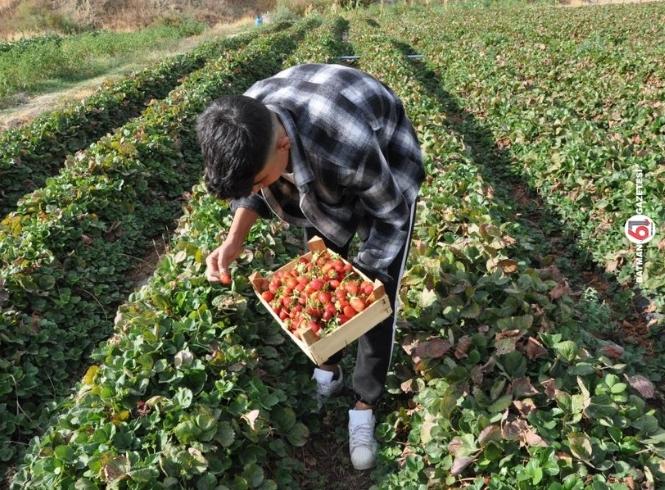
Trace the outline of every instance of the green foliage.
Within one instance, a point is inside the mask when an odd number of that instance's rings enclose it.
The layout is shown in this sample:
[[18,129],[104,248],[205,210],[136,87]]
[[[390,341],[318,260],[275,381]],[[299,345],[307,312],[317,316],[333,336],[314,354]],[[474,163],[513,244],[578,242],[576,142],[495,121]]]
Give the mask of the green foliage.
[[138,54],[148,46],[159,46],[178,39],[200,33],[203,25],[196,22],[184,20],[183,21],[158,24],[133,33],[121,33],[102,31],[95,31],[69,36],[48,36],[37,42],[24,41],[17,47],[0,51],[0,107],[8,105],[11,101],[11,96],[19,92],[35,93],[53,84],[53,80],[74,81],[93,77],[106,71],[110,68],[126,61],[129,56]]
[[[176,486],[195,488],[297,488],[296,476],[306,470],[293,451],[307,442],[314,421],[316,402],[306,394],[313,392],[310,363],[285,336],[256,299],[247,278],[252,269],[269,269],[293,256],[293,247],[287,250],[268,222],[256,224],[248,240],[249,253],[239,259],[231,289],[208,283],[204,276],[206,254],[218,244],[219,234],[230,226],[231,218],[227,205],[206,194],[203,186],[196,186],[172,242],[169,253],[162,258],[151,281],[117,310],[114,335],[93,353],[94,365],[89,367],[74,396],[62,403],[56,423],[33,444],[12,485],[17,488],[120,485],[127,488],[153,488]],[[285,55],[302,34],[302,30],[255,41],[230,69],[256,65],[259,52],[273,63]],[[328,22],[300,44],[296,58],[313,52],[308,44],[329,36],[334,24]],[[317,51],[322,58],[309,58],[313,62],[326,60],[332,53]]]
[[181,208],[179,197],[200,176],[201,158],[194,130],[196,117],[212,99],[224,93],[241,93],[255,81],[276,71],[287,54],[294,49],[297,41],[313,23],[309,22],[290,31],[259,37],[243,50],[229,52],[190,76],[164,100],[151,105],[144,114],[93,145],[70,163],[60,175],[49,180],[46,187],[23,198],[17,210],[0,223],[0,274],[3,308],[0,323],[1,334],[0,397],[4,410],[0,434],[5,460],[11,460],[17,447],[11,440],[24,442],[42,427],[50,415],[44,402],[62,396],[95,344],[111,332],[113,312],[132,286],[127,274],[135,267],[155,236],[170,224]]
[[304,41],[292,55],[288,57],[285,63],[288,66],[310,63],[336,63],[339,56],[349,54],[352,48],[346,43],[341,40],[345,32],[348,31],[348,21],[341,17],[337,17],[331,22],[327,22],[318,28],[309,32],[306,36]]
[[81,102],[72,104],[62,110],[42,115],[29,124],[0,134],[0,214],[4,215],[15,208],[18,198],[30,191],[43,185],[47,177],[56,174],[62,166],[66,155],[75,153],[140,113],[151,100],[164,98],[180,81],[182,77],[202,67],[207,61],[217,58],[221,52],[240,48],[256,35],[248,34],[228,39],[207,42],[186,54],[177,56],[118,81],[105,84],[94,94]]
[[[512,171],[527,177],[566,221],[578,227],[583,244],[600,260],[621,247],[613,231],[593,237],[592,230],[630,209],[621,200],[635,190],[623,184],[637,157],[658,177],[652,154],[661,155],[661,115],[642,108],[658,109],[659,85],[651,92],[628,76],[632,73],[661,76],[657,64],[663,28],[642,18],[663,8],[651,6],[634,10],[555,11],[540,9],[467,11],[401,10],[399,17],[353,18],[348,46],[338,41],[347,24],[340,19],[309,34],[290,58],[286,52],[297,43],[291,33],[255,49],[265,72],[276,72],[279,58],[291,63],[331,60],[342,50],[360,55],[359,67],[385,82],[401,97],[422,145],[428,177],[421,191],[412,251],[400,294],[402,309],[392,367],[387,380],[388,402],[379,417],[380,461],[373,476],[380,488],[598,489],[659,488],[665,484],[665,422],[652,400],[661,400],[660,375],[634,346],[616,344],[621,331],[594,289],[574,295],[562,273],[539,255],[536,241],[515,220],[516,206],[488,183],[478,134],[493,131],[510,150]],[[249,239],[249,250],[237,263],[232,288],[225,289],[204,280],[205,258],[232,221],[227,208],[196,187],[170,248],[150,282],[118,309],[113,336],[98,348],[76,394],[59,406],[59,416],[41,437],[35,438],[13,484],[14,488],[77,487],[297,488],[304,465],[293,456],[318,426],[309,377],[311,366],[257,302],[246,278],[252,270],[271,269],[293,257],[294,249],[265,222],[254,227]],[[7,403],[48,383],[32,365],[62,362],[52,339],[83,343],[102,310],[83,314],[70,304],[84,302],[84,312],[96,306],[76,289],[82,284],[111,305],[122,276],[119,255],[136,249],[121,240],[144,242],[157,220],[140,211],[152,191],[183,184],[182,175],[157,175],[164,161],[196,163],[190,118],[223,84],[210,67],[144,115],[146,125],[119,132],[90,149],[81,162],[22,203],[0,231],[6,258],[0,299],[25,309],[7,316],[3,335],[15,340],[5,362]],[[241,79],[233,89],[261,76],[244,55],[225,68]],[[661,179],[648,182],[648,213],[660,217]],[[81,261],[102,255],[112,267],[83,276]],[[5,431],[29,422],[9,411]],[[75,318],[64,329],[41,312]],[[417,49],[426,54],[425,63],[403,57]],[[123,235],[110,244],[106,234],[120,229]],[[660,262],[654,262],[649,277],[659,277]],[[629,135],[631,125],[639,129],[640,142]],[[654,38],[632,28],[641,22]],[[610,158],[613,173],[607,171],[603,158]],[[617,263],[620,278],[629,265]],[[12,379],[22,380],[15,394]],[[660,293],[650,282],[644,288]]]
[[0,41],[0,53],[4,53],[12,51],[15,52],[20,52],[40,44],[44,44],[61,42],[63,36],[56,34],[46,34],[46,35],[20,39],[16,41]]
[[[665,70],[662,63],[665,29],[662,22],[653,23],[650,19],[663,17],[663,5],[642,6],[606,6],[595,9],[525,8],[504,10],[441,11],[447,28],[441,29],[441,17],[422,10],[394,31],[426,57],[428,64],[440,77],[441,88],[446,86],[459,105],[489,129],[503,150],[506,175],[518,175],[541,194],[545,204],[552,208],[583,250],[587,250],[601,267],[614,274],[621,285],[643,289],[653,300],[657,309],[648,317],[655,324],[665,324],[665,262],[662,237],[665,227],[665,167],[661,158],[665,151],[663,89]],[[657,227],[656,238],[644,247],[644,282],[636,285],[636,248],[625,239],[623,223],[638,210],[636,171],[643,172],[643,213],[655,220]],[[456,125],[464,132],[464,121]]]
[[[60,407],[61,415],[55,425],[34,444],[12,486],[18,488],[31,488],[121,484],[127,488],[154,488],[161,486],[252,488],[294,487],[294,473],[305,469],[295,457],[294,448],[302,446],[310,433],[301,420],[314,410],[314,400],[304,401],[304,393],[312,389],[308,374],[292,375],[296,365],[283,360],[296,358],[296,347],[285,339],[256,301],[246,278],[251,268],[264,264],[267,257],[258,252],[252,260],[241,260],[232,290],[209,284],[204,275],[206,252],[215,246],[220,228],[231,225],[227,205],[207,195],[203,187],[197,185],[170,251],[161,261],[152,280],[117,311],[115,334],[92,354],[96,363],[88,369],[75,394]],[[248,245],[253,248],[271,235],[266,225],[256,228]],[[285,250],[275,247],[277,261],[287,260]]]
[[[512,205],[490,191],[472,147],[468,147],[456,114],[452,114],[429,63],[409,62],[403,54],[413,48],[385,35],[385,25],[397,26],[393,30],[426,46],[440,30],[440,18],[412,20],[377,19],[382,26],[372,29],[363,17],[352,20],[350,40],[360,58],[360,67],[390,85],[402,99],[425,151],[428,179],[423,188],[410,267],[402,282],[403,321],[397,335],[399,346],[387,384],[392,397],[389,409],[377,429],[382,444],[380,464],[374,473],[380,488],[439,488],[467,486],[492,489],[625,488],[630,481],[659,485],[665,481],[665,430],[661,414],[645,402],[656,396],[654,382],[639,374],[639,363],[627,363],[624,350],[588,335],[586,320],[594,314],[597,331],[606,314],[589,291],[581,304],[566,289],[564,279],[555,267],[535,267],[539,257],[529,253],[531,237],[521,234],[513,219]],[[491,44],[511,43],[495,33],[474,28],[472,35]],[[428,57],[445,50],[438,43],[428,50]]]

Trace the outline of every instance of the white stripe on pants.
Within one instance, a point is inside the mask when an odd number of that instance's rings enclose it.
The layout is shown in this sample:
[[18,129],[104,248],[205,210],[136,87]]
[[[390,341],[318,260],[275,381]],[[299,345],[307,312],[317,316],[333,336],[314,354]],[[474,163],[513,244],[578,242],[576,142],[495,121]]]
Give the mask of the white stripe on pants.
[[417,204],[417,196],[412,205],[410,220],[409,222],[407,238],[405,244],[405,249],[401,266],[397,279],[397,285],[395,299],[395,303],[393,307],[395,314],[393,325],[390,357],[388,364],[388,369],[390,369],[395,341],[395,337],[397,318],[398,313],[401,308],[401,304],[399,296],[401,281],[409,254],[409,249],[415,217]]

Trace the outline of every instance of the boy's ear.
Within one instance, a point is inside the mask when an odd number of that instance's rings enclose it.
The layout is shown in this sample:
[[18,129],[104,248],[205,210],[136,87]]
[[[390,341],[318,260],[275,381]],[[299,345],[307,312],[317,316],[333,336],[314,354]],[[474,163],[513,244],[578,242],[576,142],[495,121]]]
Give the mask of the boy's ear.
[[280,137],[279,137],[277,141],[277,149],[280,150],[286,150],[290,149],[290,141],[289,136],[285,135]]

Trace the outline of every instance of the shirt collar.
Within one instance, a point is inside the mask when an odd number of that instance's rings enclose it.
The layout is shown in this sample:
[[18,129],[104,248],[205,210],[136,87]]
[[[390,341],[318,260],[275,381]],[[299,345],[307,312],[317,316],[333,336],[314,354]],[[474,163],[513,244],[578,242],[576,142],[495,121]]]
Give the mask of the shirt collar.
[[299,139],[291,113],[287,110],[272,104],[265,104],[268,109],[276,113],[286,132],[291,142],[289,157],[292,165],[296,185],[299,190],[307,186],[308,183],[314,180],[314,176],[309,164],[305,158],[300,139]]

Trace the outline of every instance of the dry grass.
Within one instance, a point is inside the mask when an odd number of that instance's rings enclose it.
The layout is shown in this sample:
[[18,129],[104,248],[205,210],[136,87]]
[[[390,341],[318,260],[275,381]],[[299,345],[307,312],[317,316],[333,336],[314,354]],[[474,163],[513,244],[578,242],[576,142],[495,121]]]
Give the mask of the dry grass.
[[260,12],[266,12],[274,7],[275,0],[99,0],[0,0],[0,38],[11,39],[48,32],[64,32],[73,30],[94,28],[118,31],[133,31],[165,18],[194,18],[211,26],[219,24],[232,24],[244,17]]
[[559,0],[560,5],[568,7],[591,6],[596,5],[619,4],[647,3],[659,1],[664,1],[662,0]]

